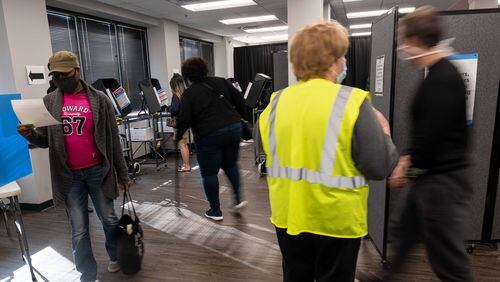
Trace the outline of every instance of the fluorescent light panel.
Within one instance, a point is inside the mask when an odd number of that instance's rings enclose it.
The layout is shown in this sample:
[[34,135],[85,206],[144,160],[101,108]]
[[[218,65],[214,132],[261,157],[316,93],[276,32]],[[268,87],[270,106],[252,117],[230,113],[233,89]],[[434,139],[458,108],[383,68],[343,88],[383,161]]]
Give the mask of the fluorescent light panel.
[[230,19],[220,20],[220,22],[227,25],[238,24],[249,23],[256,22],[273,21],[279,19],[274,15],[267,15],[263,16],[248,17],[240,18],[236,18]]
[[244,36],[234,37],[233,39],[237,41],[243,42],[249,44],[256,44],[269,42],[278,41],[284,41],[288,40],[288,34],[282,34],[280,35],[275,35],[261,36],[263,37],[257,36]]
[[375,17],[379,16],[383,14],[389,10],[373,10],[371,11],[357,12],[347,13],[346,15],[348,19],[356,18]]
[[271,27],[253,28],[244,29],[245,32],[250,33],[268,32],[277,31],[284,31],[288,29],[288,26],[275,26]]
[[279,35],[275,35],[263,36],[262,39],[267,40],[287,40],[288,38],[288,34],[283,34]]
[[349,28],[352,29],[358,29],[371,28],[372,24],[370,23],[366,23],[368,24],[360,24],[350,25]]
[[[389,11],[390,10],[384,9],[386,10],[374,10],[361,12],[357,12],[347,13],[346,15],[348,19],[360,18],[375,17],[379,16]],[[400,8],[399,11],[401,13],[410,13],[414,11],[416,7],[407,7],[405,8]]]
[[367,36],[371,35],[371,32],[359,32],[357,33],[352,33],[351,36],[354,37]]
[[217,1],[200,3],[194,4],[182,5],[180,6],[193,12],[212,10],[232,8],[239,7],[255,5],[257,4],[252,0],[225,0],[223,1]]

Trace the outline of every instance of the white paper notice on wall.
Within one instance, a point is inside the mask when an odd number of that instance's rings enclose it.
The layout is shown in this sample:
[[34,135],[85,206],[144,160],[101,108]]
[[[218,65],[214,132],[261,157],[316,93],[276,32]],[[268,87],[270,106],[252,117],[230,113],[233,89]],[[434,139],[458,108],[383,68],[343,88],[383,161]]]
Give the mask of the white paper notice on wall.
[[471,53],[469,54],[460,54],[449,56],[448,59],[456,66],[462,77],[464,81],[466,88],[466,105],[467,113],[466,111],[467,123],[468,125],[472,125],[473,121],[474,105],[475,101],[476,87],[477,75],[478,57],[478,53]]
[[45,70],[44,66],[27,65],[26,67],[28,84],[30,85],[34,85],[45,84],[46,82]]
[[379,96],[383,96],[383,87],[384,73],[385,55],[380,55],[382,56],[377,57],[376,61],[375,80],[375,91],[374,95]]

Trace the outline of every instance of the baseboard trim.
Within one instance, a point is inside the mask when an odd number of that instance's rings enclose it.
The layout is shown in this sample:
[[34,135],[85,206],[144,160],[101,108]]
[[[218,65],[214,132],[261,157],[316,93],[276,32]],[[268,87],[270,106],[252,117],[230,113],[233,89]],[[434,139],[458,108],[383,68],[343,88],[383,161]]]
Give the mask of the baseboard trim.
[[48,208],[53,206],[54,204],[52,199],[49,200],[39,204],[24,203],[20,203],[20,206],[22,210],[27,210],[42,211]]

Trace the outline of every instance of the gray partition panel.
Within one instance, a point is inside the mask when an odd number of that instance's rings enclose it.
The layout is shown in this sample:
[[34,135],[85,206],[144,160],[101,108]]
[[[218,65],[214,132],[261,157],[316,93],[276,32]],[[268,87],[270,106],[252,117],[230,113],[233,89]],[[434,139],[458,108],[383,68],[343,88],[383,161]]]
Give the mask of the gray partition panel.
[[[499,61],[500,55],[500,25],[500,13],[490,12],[475,12],[467,11],[462,14],[454,13],[442,15],[447,31],[444,38],[456,37],[453,47],[460,53],[478,53],[478,67],[474,114],[474,122],[472,126],[472,143],[471,154],[475,164],[468,173],[474,188],[474,194],[471,200],[471,210],[466,240],[481,240],[489,173],[496,110],[498,95],[498,86],[500,75],[500,65]],[[408,108],[415,92],[415,88],[423,78],[423,71],[415,69],[405,62],[398,61],[397,66],[394,117],[394,133],[396,145],[401,148],[408,144],[409,131],[408,116]],[[500,215],[496,217],[495,232],[500,236]]]
[[[372,24],[372,40],[370,66],[370,90],[372,97],[373,106],[383,113],[389,120],[391,111],[391,97],[393,92],[392,85],[393,62],[394,52],[394,35],[396,14],[393,9],[390,13],[379,18]],[[371,181],[368,203],[368,223],[369,235],[378,250],[384,259],[386,255],[386,237],[386,215],[387,205],[386,201],[387,195],[386,181]],[[375,90],[376,66],[376,59],[384,55],[383,95],[376,95]]]
[[474,114],[472,155],[473,155],[475,164],[472,168],[470,174],[474,190],[474,195],[471,202],[472,211],[466,240],[481,240],[481,235],[490,165],[496,109],[498,97],[498,85],[500,77],[500,12],[492,13],[467,14],[459,15],[449,15],[443,16],[444,21],[448,28],[448,37],[457,37],[453,45],[459,53],[478,53],[478,66]]
[[[497,105],[497,114],[500,113],[499,105],[500,101],[491,98],[500,99],[500,35],[500,25],[500,10],[495,13],[478,15],[476,22],[480,27],[481,33],[489,34],[491,36],[486,36],[481,42],[477,42],[478,45],[486,44],[489,46],[488,51],[484,54],[480,53],[479,56],[478,84],[480,81],[485,83],[484,90],[490,100],[484,99],[484,103],[492,102],[481,108],[481,111],[490,111]],[[496,203],[493,216],[493,222],[491,239],[496,240],[500,240],[500,178],[498,178],[496,193]],[[490,130],[493,126],[493,119],[490,119],[488,124],[484,126],[484,130]],[[496,116],[496,129],[500,131],[500,116]],[[500,150],[500,142],[492,145],[497,147],[497,158],[499,158]],[[484,69],[484,75],[479,74],[479,72]],[[482,143],[477,147],[488,144]],[[495,168],[497,174],[499,167]],[[481,169],[486,168],[485,164]],[[483,62],[481,57],[485,58]]]
[[277,52],[273,54],[273,71],[274,91],[285,88],[288,86],[288,55],[286,51],[280,51],[282,52]]
[[[491,240],[500,240],[500,178],[499,176],[497,187],[497,191],[496,204],[493,216],[493,221],[492,236]],[[499,145],[498,143],[497,146]]]

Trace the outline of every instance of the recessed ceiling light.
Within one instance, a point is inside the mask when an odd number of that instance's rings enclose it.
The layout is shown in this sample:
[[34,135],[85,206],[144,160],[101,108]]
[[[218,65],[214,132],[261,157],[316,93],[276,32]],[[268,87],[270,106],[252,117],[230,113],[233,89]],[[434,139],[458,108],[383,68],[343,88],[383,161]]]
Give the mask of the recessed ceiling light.
[[347,13],[346,15],[348,19],[355,18],[375,17],[379,16],[385,13],[388,10],[374,10],[370,11],[358,12]]
[[[346,15],[348,19],[358,18],[375,17],[379,16],[389,11],[390,10],[384,9],[386,10],[374,10],[361,12],[357,12],[347,13]],[[405,8],[400,8],[399,11],[401,13],[410,13],[414,11],[416,7],[407,7]]]
[[286,34],[282,34],[280,35],[259,36],[244,36],[234,37],[233,39],[237,41],[243,42],[249,44],[256,44],[263,43],[280,41],[284,41],[288,40],[288,35]]
[[368,24],[358,24],[350,25],[349,28],[352,29],[356,29],[371,28],[372,24],[370,23],[366,23]]
[[238,24],[256,22],[271,21],[279,19],[274,15],[267,15],[265,16],[258,16],[252,17],[236,18],[230,19],[220,20],[220,22],[227,25]]
[[200,3],[194,4],[182,5],[180,6],[184,8],[195,12],[200,11],[214,10],[221,9],[240,7],[246,6],[257,5],[253,0],[225,0],[223,1],[217,1]]
[[253,28],[243,29],[245,32],[252,33],[268,32],[277,31],[283,31],[288,29],[288,26],[275,26],[271,27]]
[[275,35],[263,36],[262,39],[267,40],[287,40],[288,38],[288,34],[283,34],[279,35]]
[[371,32],[360,32],[356,33],[352,33],[351,36],[354,37],[366,36],[370,36],[371,34]]

